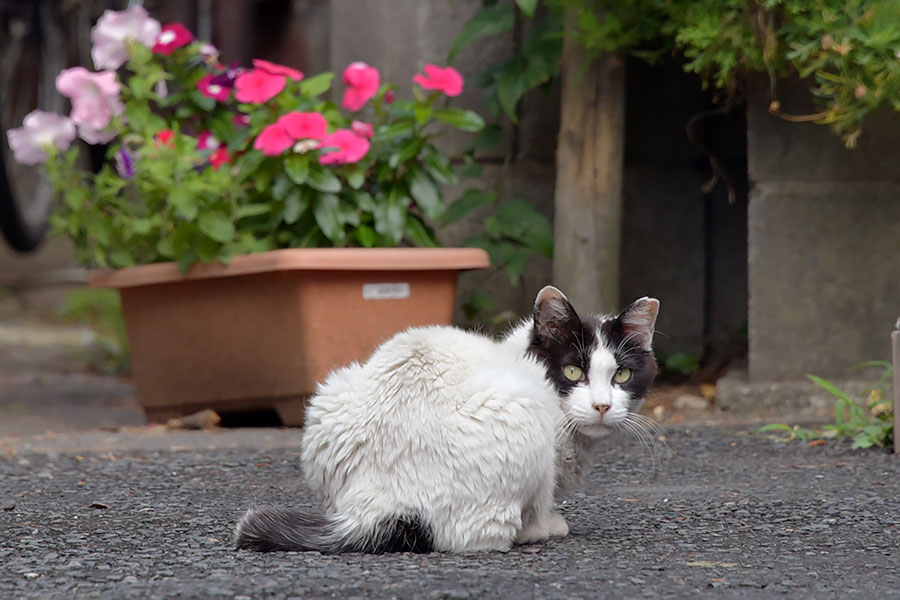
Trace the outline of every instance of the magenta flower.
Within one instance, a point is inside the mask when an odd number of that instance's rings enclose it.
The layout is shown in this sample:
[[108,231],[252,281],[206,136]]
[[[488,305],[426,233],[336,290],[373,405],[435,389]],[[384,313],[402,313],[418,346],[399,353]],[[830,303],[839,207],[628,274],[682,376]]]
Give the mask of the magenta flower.
[[342,103],[343,108],[353,111],[361,109],[377,92],[380,85],[380,76],[378,70],[362,62],[354,62],[343,71],[343,81],[347,88],[344,92]]
[[237,129],[241,129],[250,125],[250,119],[249,115],[243,114],[235,114],[232,118],[232,122],[233,126]]
[[189,30],[182,24],[176,22],[163,26],[152,48],[153,53],[164,55],[171,55],[175,50],[188,44],[193,40],[193,36]]
[[316,139],[321,139],[326,135],[327,129],[327,122],[324,116],[316,112],[298,112],[294,111],[286,114],[278,119],[277,124],[283,128],[285,132],[295,140],[303,138]]
[[362,159],[370,148],[370,142],[347,129],[339,129],[323,138],[319,144],[319,148],[330,150],[319,157],[319,163],[325,165],[335,165],[355,163]]
[[261,69],[254,69],[238,76],[235,81],[235,97],[240,102],[259,104],[266,102],[282,91],[286,84],[286,77],[282,75],[274,75]]
[[374,134],[374,129],[372,124],[362,121],[354,120],[351,124],[351,130],[357,135],[366,139],[371,139]]
[[119,85],[114,71],[107,71],[92,73],[80,66],[63,70],[56,78],[56,87],[61,94],[70,98],[72,105],[71,119],[77,124],[96,130],[103,130],[111,121],[113,116],[120,115],[125,109],[119,98]]
[[265,127],[259,134],[254,142],[254,148],[262,151],[262,153],[268,156],[275,156],[279,155],[285,150],[293,145],[295,140],[285,131],[283,127],[276,122]]
[[197,88],[203,96],[212,98],[219,102],[223,102],[229,98],[231,92],[230,88],[213,82],[216,77],[215,75],[210,73],[201,78],[196,85]]
[[105,11],[91,31],[91,39],[92,45],[91,54],[95,69],[109,69],[114,70],[125,64],[129,58],[128,45],[132,40],[150,48],[155,44],[157,36],[161,30],[160,23],[149,16],[145,9],[137,5],[125,11]]
[[260,69],[272,75],[283,75],[295,81],[299,81],[304,77],[303,73],[295,69],[282,65],[259,59],[253,59],[252,63],[255,68]]
[[25,116],[22,127],[10,129],[7,133],[8,142],[16,162],[26,165],[34,165],[45,162],[48,157],[47,148],[54,146],[61,151],[68,148],[76,137],[76,128],[71,119],[59,114],[36,110]]
[[464,80],[460,73],[453,67],[449,67],[443,68],[433,64],[425,64],[424,69],[425,75],[417,74],[413,76],[413,81],[426,90],[437,90],[442,92],[448,96],[457,96],[463,91]]
[[221,144],[218,139],[214,137],[210,131],[207,130],[200,133],[197,137],[197,144],[196,148],[199,150],[213,150],[219,148]]
[[209,158],[210,162],[214,169],[218,169],[222,165],[231,161],[231,157],[225,147],[220,147],[211,154]]

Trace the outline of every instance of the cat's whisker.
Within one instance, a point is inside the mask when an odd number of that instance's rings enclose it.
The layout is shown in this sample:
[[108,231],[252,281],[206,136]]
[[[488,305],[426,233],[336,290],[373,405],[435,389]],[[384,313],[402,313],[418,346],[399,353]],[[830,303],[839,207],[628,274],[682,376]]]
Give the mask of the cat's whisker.
[[655,461],[655,454],[645,431],[635,423],[630,421],[626,419],[618,423],[617,426],[622,428],[629,432],[634,438],[638,440],[641,445],[642,449],[646,450],[652,461]]

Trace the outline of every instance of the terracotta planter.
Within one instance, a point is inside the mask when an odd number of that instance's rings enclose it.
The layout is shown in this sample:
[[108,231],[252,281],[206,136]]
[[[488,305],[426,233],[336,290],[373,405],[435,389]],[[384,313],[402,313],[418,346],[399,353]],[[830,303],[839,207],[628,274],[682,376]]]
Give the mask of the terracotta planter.
[[230,264],[196,265],[183,277],[174,263],[155,264],[95,273],[91,285],[119,289],[129,339],[138,399],[149,420],[159,422],[207,408],[226,414],[274,408],[285,425],[302,425],[304,401],[331,369],[366,358],[378,344],[408,326],[451,323],[458,271],[489,267],[489,260],[484,250],[467,248],[292,249],[235,257]]

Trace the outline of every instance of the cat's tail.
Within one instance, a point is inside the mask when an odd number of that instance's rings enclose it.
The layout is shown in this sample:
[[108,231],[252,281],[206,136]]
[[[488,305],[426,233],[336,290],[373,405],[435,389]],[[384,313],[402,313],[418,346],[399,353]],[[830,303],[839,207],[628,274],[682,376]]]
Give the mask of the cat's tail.
[[385,518],[373,527],[354,526],[339,516],[328,516],[287,508],[263,506],[250,509],[240,520],[235,531],[234,542],[237,548],[266,552],[271,551],[316,551],[329,554],[348,552],[382,553],[387,552],[429,552],[433,550],[432,536],[428,527],[424,526],[418,518],[399,517]]

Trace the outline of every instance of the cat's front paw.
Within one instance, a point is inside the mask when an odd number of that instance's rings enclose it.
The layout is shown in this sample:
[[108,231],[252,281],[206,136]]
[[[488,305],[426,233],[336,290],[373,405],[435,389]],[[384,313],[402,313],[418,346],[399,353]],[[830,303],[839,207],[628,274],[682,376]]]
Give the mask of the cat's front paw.
[[567,536],[569,532],[569,528],[563,516],[559,513],[554,511],[549,514],[546,520],[546,526],[550,537],[563,537]]
[[545,521],[534,521],[521,529],[518,533],[515,539],[515,544],[522,545],[543,542],[549,539],[550,534]]

